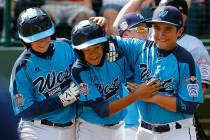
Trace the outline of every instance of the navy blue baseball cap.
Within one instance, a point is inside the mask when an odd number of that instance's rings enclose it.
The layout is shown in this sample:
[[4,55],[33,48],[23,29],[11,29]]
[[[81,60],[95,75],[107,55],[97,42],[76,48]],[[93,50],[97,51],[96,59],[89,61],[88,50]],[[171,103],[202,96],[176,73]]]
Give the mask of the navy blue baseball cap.
[[160,6],[156,8],[153,14],[152,20],[147,22],[151,23],[158,22],[164,23],[167,23],[175,26],[180,27],[183,25],[183,21],[181,12],[175,7],[173,6]]
[[146,23],[147,20],[148,22],[148,20],[144,18],[141,14],[137,13],[127,13],[129,14],[125,14],[120,20],[118,26],[118,35],[121,36],[122,36],[122,35],[126,30],[137,27],[142,23]]

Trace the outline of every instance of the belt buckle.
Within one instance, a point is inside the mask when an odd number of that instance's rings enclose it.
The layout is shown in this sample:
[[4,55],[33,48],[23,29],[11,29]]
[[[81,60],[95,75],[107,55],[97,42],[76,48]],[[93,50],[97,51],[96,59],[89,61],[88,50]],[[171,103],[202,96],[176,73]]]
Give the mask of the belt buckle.
[[32,120],[31,122],[35,125],[39,126],[43,125],[41,123],[41,120]]
[[154,132],[163,133],[161,132],[166,132],[170,131],[170,127],[167,123],[167,125],[155,125],[142,121],[141,127],[142,126],[144,128],[145,128]]
[[54,126],[57,127],[64,127],[62,128],[72,126],[74,124],[73,121],[70,121],[64,124],[60,124],[54,123]]
[[154,127],[154,131],[157,132],[161,133],[170,131],[170,127],[167,123],[167,125],[162,125],[156,126]]
[[73,121],[70,121],[64,124],[55,123],[51,121],[43,119],[44,120],[32,120],[33,124],[40,126],[43,125],[51,126],[56,127],[65,127],[70,126],[74,124]]
[[107,124],[102,125],[105,127],[114,127],[120,123],[121,122],[116,122],[118,123]]

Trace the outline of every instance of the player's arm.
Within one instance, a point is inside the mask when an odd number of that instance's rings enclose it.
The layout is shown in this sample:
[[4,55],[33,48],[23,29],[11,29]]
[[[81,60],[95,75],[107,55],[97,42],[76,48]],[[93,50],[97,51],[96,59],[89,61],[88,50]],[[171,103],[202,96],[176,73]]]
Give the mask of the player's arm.
[[124,15],[127,13],[132,12],[137,12],[140,8],[141,4],[146,0],[131,0],[126,4],[125,4],[123,8],[122,8],[118,14],[118,15],[115,20],[113,24],[113,27],[115,31],[115,34],[117,34],[117,27],[119,23],[119,21],[123,16]]
[[[207,50],[203,44],[200,40],[196,40],[198,41],[196,42],[195,43],[197,47],[191,51],[192,54],[196,64],[197,64],[199,68],[201,73],[202,83],[202,88],[203,94],[205,94],[208,87],[209,87],[210,83],[210,58]],[[197,49],[198,48],[200,49]]]
[[129,105],[133,103],[143,97],[142,96],[142,95],[146,95],[146,98],[150,98],[155,95],[156,92],[162,88],[162,87],[161,83],[155,84],[156,80],[149,82],[145,82],[141,84],[137,85],[137,90],[136,90],[133,92],[129,94],[129,95],[117,100],[110,103],[109,104],[109,115],[111,115],[123,109]]
[[195,102],[185,101],[182,99],[177,97],[161,95],[162,94],[157,94],[152,97],[152,98],[149,102],[159,105],[159,106],[172,112],[178,112],[191,115],[195,113],[196,109],[198,103]]
[[[160,84],[154,84],[155,81],[154,81],[150,83],[146,82],[139,85],[138,86],[138,90],[137,92],[133,92],[127,96],[121,98],[113,101],[112,102],[108,102],[102,99],[95,102],[94,102],[90,105],[95,112],[101,117],[106,117],[112,115],[117,112],[123,109],[129,105],[133,103],[138,100],[141,96],[142,93],[147,95],[148,96],[153,96],[155,92],[162,88]],[[139,92],[140,91],[142,92]]]
[[77,101],[78,96],[79,92],[79,88],[72,82],[71,81],[70,87],[58,96],[54,98],[51,98],[40,101],[34,101],[31,106],[30,106],[19,113],[17,116],[23,118],[25,120],[32,120],[32,119],[41,115],[49,113],[58,109],[63,108],[71,104],[72,104]]
[[[173,112],[178,112],[191,115],[195,113],[197,105],[203,102],[203,98],[201,81],[201,77],[199,69],[197,65],[192,65],[195,66],[190,68],[195,68],[195,72],[194,70],[189,71],[189,65],[187,64],[185,65],[181,65],[179,66],[180,74],[180,81],[178,85],[177,94],[176,96],[168,96],[159,94],[155,94],[150,101],[149,99],[148,102],[151,102],[160,106],[161,107]],[[193,76],[188,73],[194,73]]]
[[40,101],[36,101],[33,92],[34,94],[33,89],[30,83],[29,77],[25,70],[26,69],[21,68],[17,73],[13,73],[11,78],[10,87],[10,91],[13,103],[14,110],[16,115],[26,120],[30,120],[41,115],[49,113],[53,111],[64,107],[68,105],[69,104],[73,103],[74,99],[76,93],[79,93],[78,89],[77,91],[74,84],[71,84],[70,86],[65,92],[54,98],[44,99],[46,100]]
[[118,36],[111,36],[110,38],[110,42],[115,45],[112,45],[113,48],[112,49],[113,51],[114,49],[118,57],[120,57],[125,56],[130,66],[134,67],[135,63],[137,62],[139,57],[144,50],[145,52],[145,46],[143,46],[147,43],[143,40],[132,38],[133,39],[129,38],[122,38]]

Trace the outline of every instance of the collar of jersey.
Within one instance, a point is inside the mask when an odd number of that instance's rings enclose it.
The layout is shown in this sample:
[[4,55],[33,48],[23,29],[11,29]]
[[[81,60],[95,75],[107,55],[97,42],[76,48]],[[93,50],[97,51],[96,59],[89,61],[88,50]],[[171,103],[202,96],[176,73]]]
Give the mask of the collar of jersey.
[[48,49],[45,53],[41,53],[37,52],[32,49],[31,50],[32,53],[38,57],[45,59],[51,58],[53,56],[54,52],[54,45],[55,44],[51,43]]
[[161,49],[157,47],[157,53],[159,57],[166,57],[173,52],[174,49],[170,51],[166,51]]

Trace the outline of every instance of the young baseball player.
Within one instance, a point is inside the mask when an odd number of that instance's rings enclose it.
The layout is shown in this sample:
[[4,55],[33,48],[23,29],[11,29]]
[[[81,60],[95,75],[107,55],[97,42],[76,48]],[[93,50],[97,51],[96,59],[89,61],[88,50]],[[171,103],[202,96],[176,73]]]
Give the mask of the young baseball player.
[[[178,38],[177,43],[181,46],[182,46],[191,53],[197,65],[198,65],[201,72],[202,80],[203,93],[205,93],[210,83],[210,58],[207,50],[203,44],[201,40],[200,41],[197,37],[184,33]],[[170,5],[175,7],[180,10],[181,14],[182,12],[183,22],[183,28],[188,18],[188,6],[186,1],[184,0],[162,0],[160,3],[160,5]]]
[[[141,14],[135,13],[127,13],[129,14],[125,14],[120,20],[118,26],[118,35],[124,38],[137,38],[145,40],[147,39],[148,31],[148,26],[146,22],[147,20]],[[128,112],[124,120],[125,122],[125,139],[128,140],[134,140],[138,129],[139,124],[138,120],[139,118],[138,107],[138,103],[136,102],[127,107]],[[128,72],[128,76],[126,80],[132,82],[133,82],[133,76],[132,72],[134,72],[130,70],[129,65],[126,65],[126,72]],[[126,63],[128,63],[127,61]]]
[[[177,39],[177,43],[182,46],[191,53],[195,61],[198,65],[201,72],[202,80],[202,87],[203,93],[205,93],[210,83],[209,84],[210,78],[210,59],[208,53],[206,49],[202,43],[199,39],[195,37],[190,35],[183,32],[179,38]],[[188,6],[186,1],[184,0],[161,0],[159,5],[169,5],[174,6],[178,9],[179,9],[182,14],[183,22],[183,27],[184,27],[188,17]],[[122,9],[119,13],[115,21],[114,26],[115,26],[118,24],[119,20],[125,13],[130,12],[134,12],[139,9],[141,5],[145,0],[130,0]]]
[[[88,20],[85,20],[75,25],[72,31],[72,44],[78,59],[76,63],[72,66],[72,74],[73,78],[80,87],[80,93],[79,104],[81,107],[81,111],[78,113],[80,117],[78,125],[78,140],[115,140],[117,139],[124,140],[124,125],[123,120],[126,114],[126,110],[122,108],[124,108],[138,99],[140,94],[135,92],[125,97],[123,97],[124,92],[127,92],[124,86],[126,79],[125,59],[122,57],[112,63],[104,59],[110,45],[115,45],[110,43],[104,31],[100,26],[93,22]],[[150,83],[145,82],[139,86],[139,90],[140,90],[146,94],[150,95],[156,91],[161,88],[161,84],[154,84],[154,81]]]
[[55,27],[50,18],[45,12],[39,8],[30,8],[21,13],[18,19],[18,29],[19,37],[25,46],[26,47],[15,63],[12,71],[10,85],[10,90],[14,111],[17,116],[21,118],[19,126],[20,136],[21,140],[27,140],[31,139],[36,140],[75,140],[75,132],[74,119],[76,114],[76,110],[74,102],[77,100],[77,95],[79,91],[78,87],[74,85],[70,78],[71,73],[70,69],[75,59],[72,49],[68,41],[60,41],[52,40],[52,37],[55,32]]
[[[207,50],[203,44],[202,41],[195,37],[185,33],[184,33],[178,38],[177,43],[181,46],[182,46],[191,53],[195,61],[195,62],[199,67],[201,73],[202,83],[202,90],[204,94],[209,86],[210,82],[210,58]],[[188,6],[186,1],[184,0],[162,0],[160,3],[160,5],[170,5],[176,7],[182,14],[184,25],[183,23],[183,28],[188,18]],[[197,139],[207,140],[207,136],[205,134],[202,128],[196,115],[195,113],[195,124],[197,135]]]
[[[160,82],[164,83],[162,89],[157,94],[153,94],[150,96],[147,94],[141,93],[141,97],[139,103],[140,118],[141,118],[136,140],[173,140],[178,139],[182,140],[191,139],[196,139],[195,130],[193,123],[193,116],[197,105],[203,102],[201,79],[199,68],[195,63],[191,54],[187,50],[176,44],[177,39],[182,33],[183,29],[182,25],[183,23],[182,16],[179,10],[172,6],[159,6],[154,12],[153,17],[150,23],[152,23],[154,41],[147,40],[142,46],[142,40],[128,39],[122,39],[119,37],[113,37],[113,39],[117,45],[120,53],[124,53],[130,65],[134,68],[135,82],[140,83],[150,80],[152,78],[159,78]],[[141,90],[135,89],[136,85],[131,83],[126,84],[131,90],[135,90],[136,93]]]

